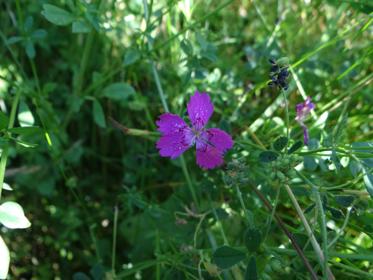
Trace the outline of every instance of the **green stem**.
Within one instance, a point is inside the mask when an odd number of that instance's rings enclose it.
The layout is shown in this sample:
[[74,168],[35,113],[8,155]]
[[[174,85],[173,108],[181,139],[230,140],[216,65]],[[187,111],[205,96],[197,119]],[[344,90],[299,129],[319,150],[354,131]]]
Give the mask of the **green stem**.
[[116,275],[115,269],[116,253],[117,233],[118,214],[119,210],[118,211],[118,206],[115,206],[114,211],[114,220],[113,235],[112,252],[112,265],[111,263],[112,269],[112,273],[115,279]]
[[[300,218],[310,240],[314,250],[318,258],[320,265],[324,265],[325,257],[316,239],[306,218],[305,217],[303,212],[294,194],[289,186],[290,185],[284,184],[285,188],[288,193],[289,197],[290,197],[295,208]],[[327,271],[328,279],[330,280],[334,280],[335,278],[334,276],[328,267],[327,266]]]
[[[283,89],[282,91],[283,97],[285,104],[285,112],[286,118],[285,116],[286,122],[286,133],[288,140],[289,138],[289,112],[287,98],[286,93]],[[286,151],[288,147],[288,142],[290,141],[287,141],[286,147]]]
[[[6,144],[3,150],[1,155],[0,166],[0,200],[1,198],[2,190],[4,181],[6,165],[9,152],[9,144]],[[16,112],[18,105],[21,92],[19,88],[14,99],[12,105],[9,121],[8,126],[9,129],[13,127],[15,119]]]
[[153,75],[155,80],[156,84],[159,94],[162,104],[164,108],[165,112],[169,112],[169,110],[165,97],[164,92],[162,88],[158,72],[156,68],[155,63],[152,59],[151,62],[151,63]]
[[187,184],[192,195],[192,197],[196,207],[199,205],[196,193],[192,182],[187,168],[185,160],[183,156],[180,156],[180,159],[182,170],[186,179],[187,183]]
[[241,206],[241,207],[244,211],[245,215],[247,219],[247,221],[250,227],[254,227],[254,224],[252,218],[249,214],[243,200],[242,194],[238,186],[239,185],[235,185],[237,196],[240,202]]

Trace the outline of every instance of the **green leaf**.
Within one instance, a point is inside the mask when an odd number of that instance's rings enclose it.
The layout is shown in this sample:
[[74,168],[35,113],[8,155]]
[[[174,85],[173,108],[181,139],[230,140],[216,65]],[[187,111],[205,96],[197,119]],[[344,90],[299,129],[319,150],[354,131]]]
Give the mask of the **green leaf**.
[[18,144],[24,147],[29,148],[34,148],[38,146],[37,144],[32,143],[22,140],[18,138],[12,138],[12,140],[13,140]]
[[22,228],[26,228],[30,227],[31,224],[27,218],[25,217],[23,209],[18,203],[12,202],[6,202],[0,205],[0,223],[1,223],[6,227],[12,229]]
[[261,152],[259,156],[259,160],[264,163],[268,163],[276,160],[278,157],[279,156],[277,152],[271,151],[263,151],[265,152]]
[[364,177],[363,177],[366,188],[371,197],[373,198],[373,175],[372,173],[368,173],[366,170],[365,173]]
[[106,87],[103,91],[103,95],[108,98],[116,101],[125,100],[126,100],[131,96],[135,94],[135,89],[134,91],[133,87],[126,83],[120,82],[118,83],[114,83]]
[[0,112],[0,130],[3,129],[4,129],[8,127],[9,119],[7,115],[1,111]]
[[304,156],[304,165],[305,169],[309,170],[310,171],[314,171],[316,170],[318,165],[314,157],[310,156]]
[[7,39],[7,44],[10,45],[17,43],[23,40],[23,37],[17,36],[12,36],[14,37],[9,37],[11,38]]
[[358,176],[358,175],[362,169],[362,168],[361,164],[357,161],[356,160],[352,160],[349,162],[349,166],[348,166],[351,173],[354,177]]
[[245,253],[241,251],[228,246],[223,246],[219,248],[214,252],[213,257],[215,264],[222,269],[227,269],[238,263],[244,259],[245,257]]
[[35,39],[41,39],[45,37],[46,37],[47,33],[44,29],[38,29],[34,31],[31,35],[32,38]]
[[244,237],[245,244],[249,252],[255,252],[259,249],[262,237],[261,238],[261,233],[258,229],[254,228],[250,228],[246,230],[245,235],[245,239]]
[[279,137],[275,142],[274,141],[273,147],[275,150],[280,152],[281,151],[285,148],[288,142],[288,138],[284,136]]
[[36,51],[35,53],[35,48],[33,42],[31,40],[27,40],[25,44],[25,49],[27,56],[31,59],[32,59],[35,57]]
[[288,154],[292,154],[293,153],[299,149],[303,146],[303,142],[299,140],[300,141],[295,142],[290,148],[288,151]]
[[89,25],[83,20],[79,19],[79,20],[73,22],[72,27],[72,32],[75,33],[89,33],[91,29]]
[[10,254],[8,249],[4,241],[0,235],[0,279],[7,279],[8,272],[9,270],[10,258]]
[[101,127],[104,128],[106,127],[106,122],[104,112],[100,103],[96,100],[94,100],[93,103],[93,117],[96,124]]
[[91,278],[84,273],[82,272],[76,272],[78,273],[74,273],[72,279],[75,280],[91,280]]
[[[359,153],[355,155],[367,166],[371,168],[373,168],[373,142],[353,142],[351,146],[353,151],[357,153]],[[364,155],[363,157],[362,153],[366,153],[367,154],[366,156]]]
[[42,131],[40,127],[34,126],[26,126],[24,127],[17,127],[8,129],[9,132],[20,135],[28,135],[32,134],[39,133]]
[[337,195],[339,196],[335,196],[335,199],[338,204],[344,207],[348,207],[353,203],[354,199],[354,197],[349,195]]
[[126,66],[130,65],[134,63],[141,57],[141,54],[137,49],[131,48],[126,51],[124,59],[124,65]]
[[245,276],[245,280],[256,280],[258,279],[257,270],[256,260],[254,256],[253,255],[250,259],[246,269]]
[[33,126],[35,121],[33,116],[29,108],[25,102],[21,101],[19,106],[18,113],[18,120],[20,124],[20,126],[24,127]]
[[4,182],[3,185],[3,190],[13,191],[11,190],[13,190],[10,186],[10,185]]
[[180,46],[184,53],[189,56],[193,55],[193,47],[189,40],[185,39],[184,39],[180,42]]
[[56,6],[48,4],[44,4],[43,7],[42,15],[49,21],[54,24],[62,26],[67,25],[73,22],[74,18],[74,16],[69,12]]

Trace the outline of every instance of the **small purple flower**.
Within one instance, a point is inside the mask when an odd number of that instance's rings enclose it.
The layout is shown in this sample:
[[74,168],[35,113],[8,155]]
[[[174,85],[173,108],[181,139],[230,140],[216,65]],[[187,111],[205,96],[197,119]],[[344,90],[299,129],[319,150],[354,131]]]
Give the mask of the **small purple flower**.
[[208,94],[196,91],[190,100],[187,106],[187,110],[192,127],[188,126],[184,120],[177,115],[169,113],[165,113],[161,115],[156,123],[158,127],[158,131],[161,132],[161,136],[156,145],[162,157],[169,157],[174,160],[195,144],[196,146],[196,159],[197,163],[201,168],[210,169],[220,166],[224,163],[223,156],[226,151],[232,148],[233,141],[230,135],[223,131],[217,128],[212,128],[208,129],[205,127],[214,110],[213,105]]
[[309,97],[308,96],[304,103],[297,104],[296,107],[296,116],[295,120],[302,126],[303,130],[304,138],[304,142],[307,146],[308,143],[309,137],[308,129],[304,122],[306,118],[310,112],[312,110],[315,108],[315,104],[311,102],[311,98]]

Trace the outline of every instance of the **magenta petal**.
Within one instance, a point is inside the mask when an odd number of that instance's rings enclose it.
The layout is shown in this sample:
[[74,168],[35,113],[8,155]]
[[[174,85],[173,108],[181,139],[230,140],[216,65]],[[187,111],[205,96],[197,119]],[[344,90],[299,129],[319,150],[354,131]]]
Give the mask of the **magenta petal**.
[[183,133],[173,133],[175,134],[170,134],[162,136],[158,141],[156,145],[156,146],[159,150],[160,155],[163,157],[169,157],[173,159],[177,158],[179,156],[187,150],[191,145],[185,141],[185,134]]
[[206,93],[199,93],[197,90],[194,95],[191,97],[189,102],[187,106],[187,109],[189,117],[193,125],[196,129],[200,129],[206,125],[214,110],[213,104],[211,102],[209,95]]
[[187,125],[183,119],[177,115],[169,113],[165,113],[160,116],[158,121],[156,123],[158,127],[158,131],[165,135],[167,134],[178,133],[179,131],[184,129]]
[[176,115],[167,113],[161,115],[159,119],[156,123],[158,126],[158,131],[160,131],[162,135],[158,141],[156,146],[159,150],[160,155],[164,157],[169,157],[173,159],[179,156],[184,152],[192,145],[191,130],[188,126],[183,119]]
[[224,152],[233,147],[233,140],[229,134],[219,129],[215,128],[207,129],[207,139],[201,139],[197,140],[197,154],[196,156],[197,160],[197,164],[201,167],[207,169],[211,169],[219,166],[223,164],[224,162],[223,158]]
[[230,135],[224,131],[217,128],[212,128],[207,130],[207,132],[209,135],[209,141],[214,147],[223,152],[233,147],[233,141]]
[[223,164],[224,163],[223,156],[223,152],[220,150],[210,145],[207,145],[205,149],[202,149],[198,150],[197,148],[196,156],[197,164],[202,168],[207,169],[211,169],[219,166]]

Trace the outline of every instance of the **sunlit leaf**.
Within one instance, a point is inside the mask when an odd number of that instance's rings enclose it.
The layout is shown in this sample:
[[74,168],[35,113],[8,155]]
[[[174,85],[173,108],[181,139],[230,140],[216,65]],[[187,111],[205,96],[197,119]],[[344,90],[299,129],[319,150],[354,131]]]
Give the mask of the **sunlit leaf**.
[[1,223],[6,227],[12,229],[22,228],[26,228],[30,227],[31,224],[27,218],[25,217],[24,212],[22,206],[15,202],[6,202],[0,205],[0,223]]
[[10,257],[9,251],[4,241],[0,235],[0,279],[7,279],[8,271],[9,271]]

